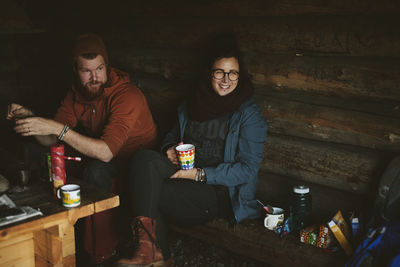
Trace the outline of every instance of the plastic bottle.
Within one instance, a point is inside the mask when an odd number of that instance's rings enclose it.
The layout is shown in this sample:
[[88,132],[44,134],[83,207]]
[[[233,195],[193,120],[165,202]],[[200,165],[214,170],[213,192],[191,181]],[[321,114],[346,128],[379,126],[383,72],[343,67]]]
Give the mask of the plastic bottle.
[[312,199],[309,187],[303,185],[293,186],[292,198],[291,196],[290,214],[292,225],[290,230],[299,230],[304,228],[310,225],[311,214],[312,208]]

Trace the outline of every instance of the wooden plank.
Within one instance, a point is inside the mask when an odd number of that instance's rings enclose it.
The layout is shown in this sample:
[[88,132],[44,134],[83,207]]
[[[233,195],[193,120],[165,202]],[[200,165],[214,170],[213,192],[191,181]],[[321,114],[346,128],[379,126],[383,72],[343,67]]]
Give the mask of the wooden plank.
[[[332,14],[369,14],[374,13],[395,14],[399,14],[399,6],[398,2],[391,0],[385,0],[378,2],[371,0],[367,0],[363,1],[359,0],[350,1],[286,0],[277,1],[269,0],[255,0],[244,3],[240,1],[230,0],[195,2],[176,1],[170,2],[162,2],[153,0],[143,2],[131,1],[117,1],[116,4],[110,6],[107,1],[100,1],[96,2],[96,10],[95,15],[91,13],[93,7],[92,2],[82,2],[79,6],[73,5],[68,1],[60,3],[57,9],[53,9],[52,13],[56,17],[63,17],[68,26],[77,25],[85,16],[87,21],[90,14],[90,19],[99,23],[105,22],[103,18],[111,14],[118,14],[118,16],[114,16],[112,21],[107,23],[103,23],[105,27],[111,27],[115,21],[127,23],[131,20],[146,17],[167,17],[171,18],[178,17],[205,17],[208,19],[213,17],[246,16],[276,16],[309,15],[315,13],[323,15]],[[39,10],[50,9],[44,2],[38,2],[34,7]],[[220,10],[225,10],[222,15]],[[74,14],[73,18],[68,14]]]
[[[246,52],[245,57],[245,62],[249,69],[254,84],[274,88],[280,91],[288,90],[328,96],[348,97],[367,98],[372,100],[379,99],[390,101],[400,101],[400,66],[395,58],[361,58],[331,57],[296,56],[296,53],[275,55],[258,52]],[[129,48],[121,48],[115,52],[115,59],[118,64],[126,67],[125,69],[134,73],[140,71],[160,75],[172,81],[177,81],[192,77],[197,73],[193,66],[198,66],[201,57],[195,51],[140,48]],[[398,103],[394,108],[399,109]]]
[[298,138],[269,134],[267,140],[264,151],[265,157],[260,167],[264,171],[295,178],[306,181],[356,193],[369,193],[373,185],[381,175],[390,158],[389,156],[379,152],[355,147],[331,144],[324,142],[319,142]]
[[263,96],[257,95],[257,100],[261,105],[263,109],[263,113],[269,125],[269,132],[273,133],[307,138],[315,140],[339,143],[359,146],[382,150],[400,151],[400,122],[399,118],[394,118],[353,111],[321,106],[267,96]]
[[390,118],[400,118],[400,108],[399,101],[394,100],[355,96],[350,96],[342,97],[331,95],[324,95],[319,93],[302,91],[295,88],[281,88],[259,85],[255,85],[255,93],[254,97],[257,103],[263,108],[263,100],[270,97],[271,99],[277,98],[282,100],[299,102],[318,106],[322,106],[340,109],[344,110],[361,112],[371,114],[383,116]]
[[34,255],[33,234],[26,234],[18,237],[14,242],[10,242],[6,244],[1,244],[0,255],[0,266],[34,266]]
[[8,239],[22,234],[29,233],[42,230],[48,228],[49,228],[62,223],[68,220],[67,211],[62,213],[56,214],[49,216],[41,217],[40,219],[32,220],[22,224],[17,224],[17,225],[6,228],[0,230],[0,240],[1,242]]
[[22,242],[26,240],[34,238],[32,233],[25,233],[27,234],[23,234],[13,237],[15,238],[9,239],[7,239],[1,242],[0,243],[0,248],[1,248],[17,243]]
[[73,226],[79,218],[82,218],[93,214],[95,209],[94,204],[90,204],[92,205],[85,205],[71,209],[68,210],[68,220]]
[[[55,237],[55,240],[60,240],[61,244],[60,256],[56,256],[60,261],[61,262],[63,258],[67,257],[71,255],[75,255],[75,239],[74,226],[67,220],[65,220],[52,227],[50,227],[45,231],[47,232]],[[55,254],[57,251],[56,249]]]
[[290,54],[301,53],[305,55],[320,56],[350,56],[373,57],[396,57],[400,51],[399,29],[391,27],[397,23],[397,16],[380,15],[370,16],[330,16],[308,15],[295,17],[226,17],[222,20],[218,18],[184,17],[169,18],[149,17],[131,21],[132,25],[129,29],[134,35],[140,35],[141,39],[134,39],[124,34],[128,29],[121,27],[116,31],[112,29],[103,33],[104,38],[107,42],[109,51],[113,54],[113,60],[119,61],[121,49],[127,52],[138,49],[149,48],[155,50],[164,50],[165,54],[171,53],[174,49],[183,50],[194,50],[191,54],[197,54],[205,49],[205,40],[211,35],[223,32],[229,27],[236,35],[240,46],[244,52]]
[[51,264],[46,260],[44,258],[37,254],[35,254],[35,267],[49,267],[53,265]]
[[75,266],[75,263],[71,262],[68,264],[64,264],[64,262],[60,262],[55,264],[49,262],[45,259],[43,258],[39,255],[35,255],[35,267],[56,267]]
[[58,235],[61,237],[62,241],[62,257],[63,259],[69,256],[74,255],[75,255],[75,237],[74,226],[72,225],[68,222],[58,225]]
[[38,255],[46,261],[54,264],[62,262],[62,238],[54,234],[50,231],[43,230],[41,231],[35,232],[34,236],[35,254]]
[[76,259],[75,255],[70,255],[63,258],[63,266],[75,266],[76,264]]
[[120,203],[118,194],[115,196],[106,200],[99,201],[94,204],[94,208],[96,214],[97,213],[110,209],[114,208],[119,206]]
[[312,57],[291,55],[279,56],[272,55],[252,54],[247,58],[250,72],[253,76],[253,83],[276,88],[283,91],[287,88],[291,88],[300,91],[329,96],[351,97],[352,96],[362,97],[400,100],[399,86],[400,78],[400,65],[394,61],[387,59],[377,59],[359,58],[349,59],[337,57],[333,58]]

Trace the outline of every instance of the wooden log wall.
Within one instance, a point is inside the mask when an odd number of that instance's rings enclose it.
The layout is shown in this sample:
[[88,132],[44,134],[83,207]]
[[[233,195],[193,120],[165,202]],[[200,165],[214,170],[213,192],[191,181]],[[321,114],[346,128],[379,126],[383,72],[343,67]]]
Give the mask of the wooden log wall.
[[374,194],[375,185],[388,161],[400,151],[400,30],[397,26],[399,21],[400,5],[399,1],[347,0],[326,1],[314,0],[256,0],[247,2],[232,0],[191,2],[131,1],[87,1],[77,4],[66,1],[58,7],[43,0],[30,2],[28,10],[33,24],[39,25],[60,42],[66,43],[79,32],[90,31],[100,33],[104,38],[109,50],[112,65],[131,73],[133,79],[146,94],[162,133],[166,131],[172,120],[172,109],[192,86],[191,79],[196,73],[196,64],[201,57],[201,49],[209,35],[221,32],[234,32],[245,55],[245,61],[256,87],[255,99],[260,106],[269,125],[269,130],[264,159],[261,167],[262,179],[267,179],[269,174],[280,175],[302,181],[310,182],[357,194]]
[[[389,159],[400,152],[400,65],[398,61],[400,49],[400,31],[396,28],[400,7],[394,0],[378,4],[372,1],[278,1],[254,1],[244,4],[231,0],[215,2],[207,1],[203,4],[162,6],[144,5],[132,11],[133,17],[131,34],[137,38],[130,38],[116,31],[105,33],[105,38],[112,43],[112,57],[122,67],[138,73],[155,74],[170,82],[182,82],[182,87],[185,91],[185,79],[190,77],[205,37],[210,34],[228,31],[236,32],[239,43],[245,54],[245,60],[256,88],[256,100],[262,109],[269,126],[268,140],[265,149],[265,158],[261,167],[264,178],[270,173],[282,175],[355,193],[365,194],[372,193],[375,185]],[[148,97],[156,99],[157,95],[149,93]],[[158,95],[162,99],[166,97],[164,93]],[[171,96],[172,90],[166,89]]]

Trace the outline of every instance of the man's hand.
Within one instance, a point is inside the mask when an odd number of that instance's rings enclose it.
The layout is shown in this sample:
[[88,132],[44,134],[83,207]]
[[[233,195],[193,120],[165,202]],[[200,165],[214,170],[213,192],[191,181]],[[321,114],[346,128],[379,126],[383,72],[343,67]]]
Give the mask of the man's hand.
[[18,119],[16,121],[16,125],[14,128],[15,131],[23,136],[31,136],[35,135],[44,136],[53,134],[56,135],[61,131],[63,126],[60,124],[52,120],[39,117],[28,117],[30,118]]
[[197,173],[197,168],[192,168],[194,169],[186,170],[179,170],[170,177],[171,178],[178,178],[189,179],[194,180],[195,179],[196,171]]
[[8,106],[8,112],[6,118],[8,120],[24,118],[28,117],[33,116],[33,112],[30,110],[18,104],[13,103]]
[[175,165],[179,167],[179,162],[177,154],[175,148],[177,148],[175,147],[184,143],[181,142],[177,144],[178,145],[173,146],[166,151],[167,158]]

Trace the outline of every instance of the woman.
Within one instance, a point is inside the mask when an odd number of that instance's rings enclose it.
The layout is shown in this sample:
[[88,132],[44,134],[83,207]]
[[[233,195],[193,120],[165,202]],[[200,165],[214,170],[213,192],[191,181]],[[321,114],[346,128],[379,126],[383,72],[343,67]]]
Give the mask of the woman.
[[[255,198],[258,169],[263,157],[263,149],[266,136],[267,126],[259,109],[252,98],[253,88],[243,67],[240,51],[235,46],[225,45],[213,49],[207,69],[207,74],[199,88],[189,100],[178,108],[179,125],[166,136],[162,148],[163,153],[146,150],[135,152],[131,162],[133,171],[130,173],[132,204],[135,215],[132,224],[139,248],[131,258],[119,260],[118,266],[164,265],[163,259],[170,259],[165,221],[186,225],[206,223],[217,218],[224,218],[237,223],[244,219],[258,217],[259,213]],[[195,144],[195,168],[191,170],[179,170],[175,147],[180,143]]]

